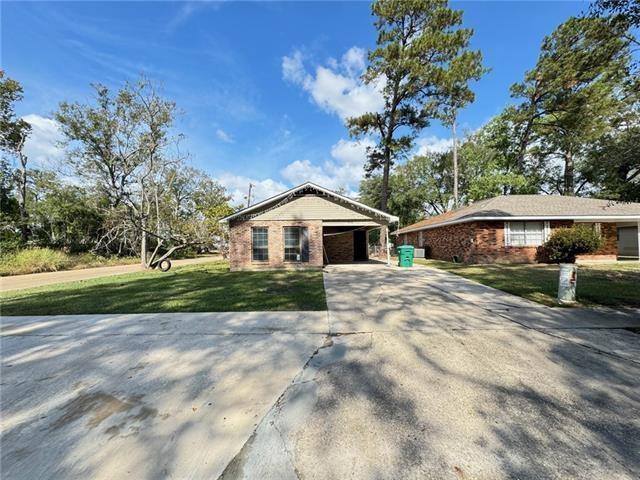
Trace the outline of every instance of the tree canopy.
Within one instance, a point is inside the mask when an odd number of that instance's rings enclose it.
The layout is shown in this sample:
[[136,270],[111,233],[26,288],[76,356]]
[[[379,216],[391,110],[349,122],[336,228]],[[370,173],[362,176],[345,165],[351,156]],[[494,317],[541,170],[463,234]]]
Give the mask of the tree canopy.
[[467,84],[470,79],[478,78],[482,74],[481,53],[467,50],[473,31],[462,27],[462,12],[448,8],[447,1],[415,0],[376,0],[372,6],[372,12],[376,17],[375,26],[378,33],[377,47],[369,53],[369,64],[364,75],[365,82],[381,86],[384,99],[384,106],[381,112],[369,112],[347,120],[347,126],[353,136],[373,135],[377,140],[376,145],[368,149],[366,170],[370,175],[382,168],[382,178],[379,208],[387,211],[389,177],[393,164],[407,155],[412,148],[415,136],[434,119],[443,117],[453,108],[458,108],[474,98]]

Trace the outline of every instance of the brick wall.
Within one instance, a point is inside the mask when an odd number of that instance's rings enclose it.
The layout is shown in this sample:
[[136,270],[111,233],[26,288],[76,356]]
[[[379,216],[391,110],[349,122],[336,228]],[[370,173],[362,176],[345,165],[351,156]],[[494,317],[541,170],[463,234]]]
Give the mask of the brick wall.
[[[230,242],[229,257],[231,270],[287,268],[317,268],[323,266],[322,239],[322,220],[289,221],[265,220],[259,221],[231,222],[230,229]],[[308,226],[309,240],[309,262],[284,261],[284,226]],[[251,230],[254,227],[268,227],[269,261],[252,261]]]
[[[504,239],[504,221],[488,221],[457,224],[426,230],[422,233],[425,243],[431,247],[431,254],[432,258],[451,261],[455,254],[461,261],[469,263],[532,263],[536,261],[537,247],[518,247],[506,246]],[[616,224],[610,223],[601,223],[601,231],[604,241],[603,247],[593,254],[579,256],[577,260],[615,260],[617,255],[617,237]],[[571,226],[573,221],[550,221],[551,231],[556,228]],[[407,243],[418,247],[418,232],[407,233]],[[405,237],[403,233],[396,238],[396,245],[405,243]]]
[[468,223],[461,223],[428,230],[422,233],[425,244],[431,248],[431,257],[437,259],[452,261],[453,257],[457,256],[459,261],[468,262],[470,257],[474,239],[474,229],[472,224]]
[[[536,262],[537,247],[517,247],[505,245],[504,225],[503,221],[490,221],[486,222],[473,222],[476,234],[473,251],[470,254],[469,261],[473,263],[532,263]],[[572,221],[563,221],[551,221],[550,226],[551,230],[561,227],[567,227],[572,225]]]
[[591,261],[595,260],[600,261],[616,261],[618,253],[617,225],[614,223],[600,223],[600,229],[603,240],[603,246],[598,250],[592,254],[580,255],[577,256],[577,261]]
[[[353,227],[349,227],[346,229],[339,227],[325,227],[323,232],[331,235],[324,236],[324,247],[330,264],[331,263],[348,263],[354,261],[354,242]],[[337,235],[333,235],[345,230],[350,230]]]

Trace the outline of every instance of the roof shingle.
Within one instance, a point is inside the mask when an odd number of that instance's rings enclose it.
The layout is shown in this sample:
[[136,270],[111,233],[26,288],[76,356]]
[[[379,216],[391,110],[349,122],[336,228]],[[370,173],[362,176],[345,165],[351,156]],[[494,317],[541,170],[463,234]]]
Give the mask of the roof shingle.
[[613,217],[626,216],[637,217],[640,221],[640,203],[623,202],[608,200],[555,195],[504,195],[480,201],[470,205],[426,219],[400,229],[395,233],[402,233],[430,228],[447,223],[460,223],[480,218],[545,217],[564,218],[568,219],[591,216],[596,217],[609,216]]

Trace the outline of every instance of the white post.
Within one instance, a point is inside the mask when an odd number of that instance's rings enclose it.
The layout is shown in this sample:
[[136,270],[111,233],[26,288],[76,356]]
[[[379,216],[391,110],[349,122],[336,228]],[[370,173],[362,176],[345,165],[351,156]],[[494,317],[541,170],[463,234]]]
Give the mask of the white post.
[[386,243],[387,265],[390,266],[391,264],[390,253],[389,234],[388,230],[388,226],[387,224],[387,228],[383,229],[385,230],[386,242]]
[[638,256],[638,260],[640,263],[640,221],[639,221],[637,226],[637,230],[638,250],[637,249]]

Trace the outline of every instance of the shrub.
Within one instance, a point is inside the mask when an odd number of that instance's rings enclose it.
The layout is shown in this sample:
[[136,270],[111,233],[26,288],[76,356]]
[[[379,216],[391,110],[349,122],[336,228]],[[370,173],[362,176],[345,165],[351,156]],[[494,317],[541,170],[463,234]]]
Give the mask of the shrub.
[[17,251],[13,253],[3,256],[0,262],[0,275],[10,275],[56,271],[65,268],[71,261],[68,255],[63,252],[54,250],[47,248],[30,248]]
[[574,263],[577,255],[582,254],[591,253],[599,249],[602,245],[602,240],[600,236],[591,226],[583,225],[579,225],[568,228],[559,228],[553,231],[550,237],[538,251],[538,258],[547,260],[553,263]]
[[19,232],[9,229],[0,229],[0,253],[3,255],[17,251],[22,245],[21,237]]

